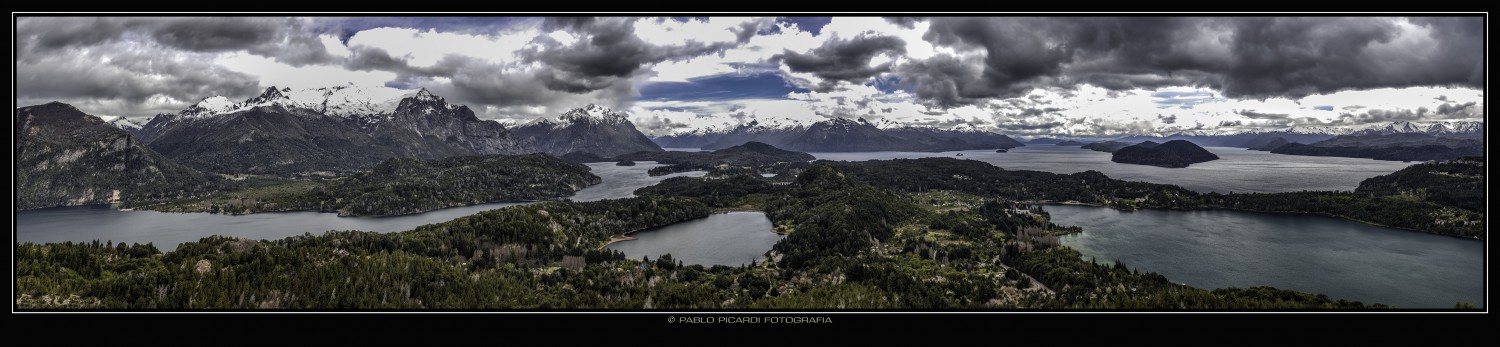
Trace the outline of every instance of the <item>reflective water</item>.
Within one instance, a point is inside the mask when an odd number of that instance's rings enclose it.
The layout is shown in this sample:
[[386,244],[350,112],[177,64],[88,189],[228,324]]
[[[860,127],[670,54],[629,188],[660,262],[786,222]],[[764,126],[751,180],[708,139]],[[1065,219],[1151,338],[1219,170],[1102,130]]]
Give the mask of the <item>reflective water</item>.
[[1178,185],[1198,192],[1284,192],[1308,190],[1353,190],[1364,179],[1397,171],[1414,163],[1351,158],[1300,156],[1275,154],[1267,152],[1225,147],[1206,147],[1222,159],[1192,165],[1186,168],[1167,168],[1145,165],[1115,163],[1109,160],[1112,154],[1067,146],[1031,145],[1012,149],[1007,153],[996,153],[992,150],[983,150],[952,152],[888,152],[810,153],[819,159],[850,161],[905,158],[946,157],[983,161],[1008,170],[1031,170],[1066,174],[1092,170],[1099,171],[1115,179]]
[[[261,213],[237,216],[203,213],[166,213],[150,211],[119,211],[103,205],[51,208],[16,212],[16,242],[85,242],[95,240],[134,243],[153,243],[164,251],[175,249],[178,244],[198,240],[211,234],[258,239],[276,239],[307,233],[319,234],[329,230],[358,230],[384,232],[408,230],[421,225],[442,222],[484,211],[518,205],[525,203],[495,203],[444,209],[417,214],[385,217],[339,217],[334,213],[300,212]],[[635,166],[618,166],[613,163],[590,163],[591,171],[602,178],[602,183],[579,191],[569,199],[577,201],[590,201],[631,197],[635,189],[651,185],[667,178],[681,176],[702,176],[704,172],[690,172],[664,176],[650,177],[645,171],[662,165],[651,162],[642,162]]]
[[1102,262],[1120,260],[1132,268],[1159,273],[1174,281],[1202,288],[1269,286],[1322,294],[1334,298],[1392,305],[1405,308],[1452,308],[1459,301],[1485,306],[1485,242],[1374,226],[1345,220],[1311,215],[1254,213],[1225,210],[1180,211],[1152,210],[1125,212],[1107,208],[1069,205],[1044,205],[1056,224],[1083,226],[1083,233],[1061,238],[1062,243]]
[[637,232],[629,235],[638,239],[610,244],[606,248],[618,250],[635,260],[645,256],[656,259],[665,254],[671,254],[673,258],[688,264],[737,266],[764,259],[764,253],[784,236],[772,232],[772,224],[764,214],[759,212],[731,212],[711,215],[705,218],[674,224],[654,229]]

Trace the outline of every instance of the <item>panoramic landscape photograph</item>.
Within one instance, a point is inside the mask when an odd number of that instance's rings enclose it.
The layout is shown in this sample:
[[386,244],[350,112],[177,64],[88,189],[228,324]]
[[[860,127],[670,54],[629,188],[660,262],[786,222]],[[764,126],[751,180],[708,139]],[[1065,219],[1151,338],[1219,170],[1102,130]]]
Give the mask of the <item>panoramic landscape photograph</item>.
[[1486,17],[1482,14],[1421,16],[1036,16],[826,17],[654,16],[141,16],[13,15],[13,312],[349,312],[644,313],[652,323],[839,323],[839,313],[1014,312],[1487,312]]

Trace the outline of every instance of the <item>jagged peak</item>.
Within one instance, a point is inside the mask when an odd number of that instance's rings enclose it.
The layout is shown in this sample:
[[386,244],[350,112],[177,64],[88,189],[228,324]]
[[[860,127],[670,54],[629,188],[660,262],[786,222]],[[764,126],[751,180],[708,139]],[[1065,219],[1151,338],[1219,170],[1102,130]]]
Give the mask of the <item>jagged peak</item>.
[[558,117],[559,121],[575,121],[591,119],[614,121],[619,121],[626,120],[626,116],[623,112],[618,112],[596,104],[590,103],[585,106],[568,111]]

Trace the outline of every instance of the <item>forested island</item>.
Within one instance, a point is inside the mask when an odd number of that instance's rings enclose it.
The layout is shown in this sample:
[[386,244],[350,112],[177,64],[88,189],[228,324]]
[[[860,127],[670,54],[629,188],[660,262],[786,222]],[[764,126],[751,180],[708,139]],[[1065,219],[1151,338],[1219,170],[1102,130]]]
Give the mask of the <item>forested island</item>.
[[1176,186],[1112,179],[1096,171],[1067,174],[1001,169],[985,163],[948,158],[906,159],[844,163],[827,162],[878,186],[908,192],[921,192],[931,190],[950,190],[1017,201],[1042,203],[1071,202],[1125,209],[1148,208],[1182,209],[1225,208],[1252,211],[1320,214],[1384,226],[1475,239],[1485,239],[1483,204],[1474,203],[1483,199],[1483,159],[1474,157],[1427,166],[1417,166],[1388,175],[1367,179],[1356,192],[1306,192],[1229,194],[1197,192]]
[[[971,173],[954,172],[937,180],[908,173],[895,178],[881,173],[962,161],[946,158],[876,162],[849,165],[819,162],[789,184],[732,184],[728,180],[672,178],[673,186],[683,189],[642,189],[642,197],[594,202],[555,201],[490,211],[397,233],[337,231],[264,242],[212,236],[162,254],[152,245],[113,245],[105,242],[16,245],[16,306],[27,308],[249,309],[409,308],[786,309],[786,308],[1113,309],[1114,308],[1226,309],[1358,309],[1383,307],[1266,287],[1199,290],[1117,262],[1109,266],[1084,259],[1077,251],[1059,245],[1056,235],[1077,230],[1051,224],[1046,212],[1002,196],[986,196],[928,187],[919,194],[889,187],[914,188],[951,180],[970,182]],[[767,261],[737,267],[685,265],[669,257],[630,259],[601,247],[610,236],[705,216],[713,210],[733,207],[763,211],[788,236],[776,244]],[[1028,186],[1037,180],[1081,180],[1114,186],[1106,192],[1176,192],[1156,185],[1121,182],[1091,175],[1054,175],[1020,171],[1008,183]],[[763,180],[753,175],[736,176],[732,181],[753,182]]]
[[1157,166],[1171,168],[1183,168],[1195,163],[1199,163],[1219,159],[1216,155],[1191,142],[1183,140],[1172,140],[1158,145],[1149,141],[1115,150],[1111,159],[1114,162]]
[[668,165],[649,169],[648,174],[658,176],[681,172],[696,171],[708,171],[710,175],[729,175],[743,173],[777,172],[796,167],[806,167],[805,163],[816,159],[811,155],[806,153],[781,149],[770,145],[758,142],[748,142],[743,144],[713,151],[695,152],[665,151],[644,151],[622,155],[609,159],[601,158],[597,161],[652,161]]
[[1095,142],[1081,146],[1081,148],[1104,152],[1112,153],[1122,148],[1130,146],[1132,145],[1128,143],[1113,141],[1105,141],[1101,142]]
[[258,212],[307,210],[338,213],[342,216],[375,216],[409,214],[444,208],[495,202],[530,201],[568,196],[585,187],[600,183],[600,177],[592,174],[587,166],[567,162],[548,155],[538,153],[525,155],[465,156],[426,161],[397,158],[386,160],[372,170],[347,177],[322,180],[307,180],[272,178],[255,178],[244,184],[248,188],[225,191],[205,198],[181,200],[161,204],[125,205],[121,207],[173,212],[252,213]]

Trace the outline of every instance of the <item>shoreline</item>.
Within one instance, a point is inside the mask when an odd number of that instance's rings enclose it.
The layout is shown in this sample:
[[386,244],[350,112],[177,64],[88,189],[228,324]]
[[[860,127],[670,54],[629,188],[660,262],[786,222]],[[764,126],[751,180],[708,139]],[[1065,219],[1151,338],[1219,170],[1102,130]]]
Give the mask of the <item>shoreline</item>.
[[[1355,222],[1367,225],[1411,232],[1450,237],[1483,242],[1486,238],[1460,236],[1402,227],[1392,226],[1351,218],[1326,213],[1312,212],[1280,211],[1272,211],[1218,207],[1180,208],[1144,207],[1136,210],[1149,209],[1172,211],[1225,210],[1229,211],[1274,214],[1287,214],[1317,216]],[[1069,205],[1097,207],[1129,212],[1136,211],[1116,208],[1111,206],[1073,201],[1062,202],[1045,200],[1025,202],[1040,205]]]

